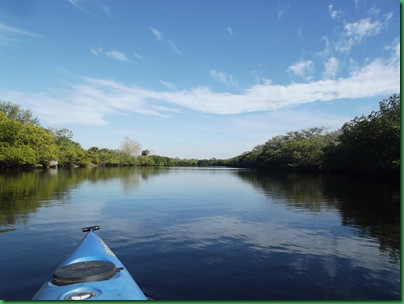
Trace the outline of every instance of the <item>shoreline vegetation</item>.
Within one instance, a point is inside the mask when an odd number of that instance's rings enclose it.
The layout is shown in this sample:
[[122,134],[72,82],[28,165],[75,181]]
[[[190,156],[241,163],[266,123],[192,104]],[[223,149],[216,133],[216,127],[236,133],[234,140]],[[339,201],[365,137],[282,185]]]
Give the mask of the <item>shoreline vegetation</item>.
[[189,166],[220,166],[261,169],[271,171],[283,171],[292,170],[318,172],[334,172],[400,175],[400,94],[395,94],[379,102],[379,111],[374,111],[366,116],[357,117],[343,125],[341,129],[329,132],[323,127],[314,127],[273,137],[263,144],[255,147],[250,151],[229,159],[183,159],[152,155],[149,150],[141,150],[141,145],[134,140],[126,137],[123,141],[120,149],[112,149],[92,147],[87,150],[83,149],[79,143],[72,141],[73,133],[67,129],[45,128],[40,125],[38,119],[34,117],[32,111],[24,109],[19,105],[8,102],[0,102],[0,169],[26,169],[55,167],[64,168],[101,166],[105,167],[128,166],[154,166],[158,167]]

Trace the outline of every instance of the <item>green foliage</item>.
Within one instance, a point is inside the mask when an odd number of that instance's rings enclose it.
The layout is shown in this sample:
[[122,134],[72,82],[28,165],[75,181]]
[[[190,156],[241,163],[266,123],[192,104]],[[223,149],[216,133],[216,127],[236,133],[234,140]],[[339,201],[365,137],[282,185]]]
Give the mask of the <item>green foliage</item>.
[[2,103],[0,106],[0,128],[2,131],[0,134],[0,167],[34,167],[38,164],[46,167],[52,159],[57,161],[59,166],[64,167],[81,167],[91,165],[112,167],[121,166],[197,166],[197,160],[183,160],[155,155],[151,156],[149,150],[144,150],[141,156],[137,156],[141,148],[140,144],[134,140],[126,137],[123,142],[120,150],[115,150],[103,148],[93,147],[87,151],[81,147],[81,145],[73,140],[73,132],[65,128],[52,128],[44,129],[38,125],[38,120],[32,117],[32,112],[28,110],[23,110],[20,106],[9,103]]
[[227,160],[218,160],[214,158],[207,160],[184,159],[172,158],[155,155],[150,155],[150,150],[144,150],[138,155],[141,148],[140,143],[126,137],[120,150],[115,150],[93,147],[87,150],[83,149],[80,144],[72,140],[73,134],[70,130],[53,128],[45,129],[38,125],[38,120],[32,116],[32,111],[24,110],[19,106],[4,102],[0,104],[0,167],[31,167],[37,164],[46,165],[52,160],[57,160],[60,166],[68,167],[85,166],[90,164],[102,166],[228,166],[287,170],[291,169],[304,170],[341,170],[373,172],[399,172],[400,164],[400,94],[390,96],[379,103],[380,109],[366,116],[357,117],[351,121],[344,124],[340,131],[326,132],[324,128],[311,128],[304,130],[289,132],[285,135],[275,136],[262,145],[256,146],[253,150]]
[[63,128],[64,129],[48,128],[49,132],[54,136],[54,140],[58,147],[56,160],[58,161],[60,166],[67,167],[84,166],[90,164],[90,163],[87,157],[87,152],[77,143],[72,140],[73,134],[70,130]]
[[8,119],[18,121],[24,124],[30,124],[39,126],[39,121],[37,118],[33,117],[33,114],[31,110],[26,110],[22,109],[20,105],[14,104],[10,102],[1,102],[0,105],[0,112],[4,113],[5,115]]
[[47,165],[51,160],[56,158],[57,147],[51,134],[41,127],[31,124],[25,124],[19,121],[8,119],[4,113],[0,113],[0,135],[0,167],[13,167],[28,166],[38,164]]
[[336,169],[373,172],[388,171],[399,172],[400,162],[400,95],[393,95],[387,99],[383,100],[379,103],[380,111],[374,111],[367,116],[357,117],[351,121],[343,125],[341,134],[335,143],[328,146],[326,150],[326,157],[325,162],[329,168]]
[[325,132],[325,128],[312,128],[305,130],[290,132],[285,135],[277,136],[269,140],[263,145],[257,146],[253,150],[226,161],[228,166],[276,169],[323,170],[321,169],[366,172],[399,172],[400,162],[400,95],[395,94],[379,103],[380,109],[366,116],[357,117],[344,125],[341,129],[333,132]]
[[129,155],[120,150],[105,149],[107,148],[100,149],[96,147],[91,147],[87,152],[87,157],[89,162],[96,165],[112,167],[115,166],[130,166],[137,165],[138,161],[135,156]]
[[207,159],[199,160],[197,161],[197,165],[200,167],[204,167],[221,166],[225,166],[225,160],[215,159],[217,158],[210,158],[212,159]]
[[269,140],[263,145],[256,146],[251,152],[246,152],[239,156],[228,161],[226,164],[247,167],[257,167],[271,169],[287,169],[291,168],[309,170],[317,170],[321,167],[323,155],[323,149],[330,140],[334,133],[326,133],[324,128],[310,128],[305,130],[289,132],[285,135],[280,136],[276,136]]

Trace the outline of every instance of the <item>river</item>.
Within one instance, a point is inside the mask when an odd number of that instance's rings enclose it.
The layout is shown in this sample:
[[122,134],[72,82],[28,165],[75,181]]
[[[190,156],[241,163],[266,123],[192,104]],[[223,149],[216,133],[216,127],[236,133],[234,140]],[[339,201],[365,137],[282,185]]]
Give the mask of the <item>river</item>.
[[284,173],[272,174],[243,169],[217,168],[94,168],[68,170],[56,169],[19,172],[12,171],[0,173],[0,227],[1,251],[0,300],[27,300],[31,298],[83,236],[81,226],[101,225],[98,233],[127,268],[149,298],[167,300],[399,300],[401,295],[400,280],[400,181],[328,175]]

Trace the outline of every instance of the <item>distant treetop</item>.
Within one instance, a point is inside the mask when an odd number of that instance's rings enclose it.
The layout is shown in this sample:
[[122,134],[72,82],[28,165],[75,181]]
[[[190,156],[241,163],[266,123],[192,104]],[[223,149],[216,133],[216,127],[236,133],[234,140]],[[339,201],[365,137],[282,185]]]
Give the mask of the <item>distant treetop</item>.
[[15,120],[25,124],[27,124],[39,126],[39,122],[38,118],[34,117],[33,118],[33,113],[32,111],[27,109],[23,109],[20,105],[9,102],[1,101],[0,104],[0,112],[1,112],[5,113],[6,117],[11,120]]

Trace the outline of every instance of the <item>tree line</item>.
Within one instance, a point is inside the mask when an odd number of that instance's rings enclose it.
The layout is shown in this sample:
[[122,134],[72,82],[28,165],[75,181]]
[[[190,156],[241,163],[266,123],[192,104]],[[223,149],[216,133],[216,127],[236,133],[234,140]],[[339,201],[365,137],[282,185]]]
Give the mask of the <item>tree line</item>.
[[400,168],[400,95],[395,94],[379,102],[379,111],[373,111],[367,116],[356,117],[343,125],[341,129],[327,133],[325,128],[317,127],[304,130],[289,132],[285,135],[275,136],[262,145],[258,145],[252,150],[225,161],[226,166],[260,168],[274,170],[286,170],[291,169],[295,170],[360,172],[365,173],[390,173],[399,174]]
[[58,167],[83,167],[91,165],[104,166],[198,166],[197,160],[193,159],[190,160],[186,159],[172,158],[156,155],[150,155],[150,150],[143,150],[139,156],[140,145],[136,141],[126,138],[123,140],[121,149],[112,149],[93,147],[86,150],[78,143],[73,140],[73,132],[65,128],[45,128],[40,125],[38,119],[34,117],[32,111],[24,109],[19,105],[8,102],[0,102],[0,168],[21,168],[44,167],[52,166],[57,164]]
[[329,132],[324,127],[315,127],[303,130],[289,132],[283,135],[273,137],[263,144],[255,147],[250,151],[229,159],[183,159],[152,155],[149,150],[141,150],[140,144],[127,137],[122,141],[121,149],[112,149],[92,147],[87,150],[83,149],[80,144],[72,140],[74,134],[68,129],[45,128],[40,125],[38,119],[33,116],[32,111],[23,109],[18,105],[8,102],[0,102],[0,167],[5,168],[38,167],[47,167],[55,161],[62,167],[80,167],[92,165],[103,166],[223,166],[253,168],[272,170],[344,171],[349,172],[384,173],[399,173],[400,167],[400,94],[395,94],[379,102],[379,110],[372,112],[366,116],[357,117],[343,125],[341,129]]

